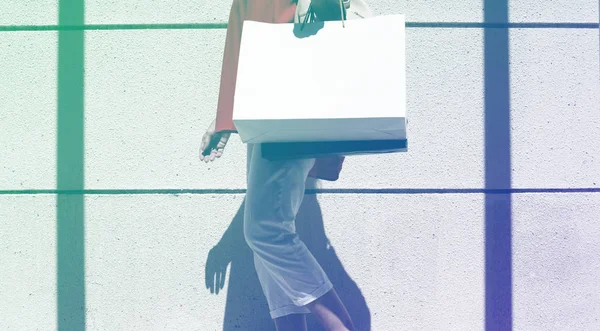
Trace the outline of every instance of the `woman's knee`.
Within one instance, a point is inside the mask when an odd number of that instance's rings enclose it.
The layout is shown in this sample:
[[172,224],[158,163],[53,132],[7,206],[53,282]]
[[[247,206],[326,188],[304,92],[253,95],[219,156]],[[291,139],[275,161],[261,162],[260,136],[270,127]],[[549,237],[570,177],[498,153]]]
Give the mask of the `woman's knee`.
[[267,241],[264,231],[261,229],[261,225],[257,222],[256,222],[247,218],[244,221],[244,237],[247,244],[253,251],[256,251],[261,245]]
[[298,236],[295,231],[295,225],[291,222],[283,222],[279,220],[261,221],[246,218],[244,224],[244,237],[247,244],[255,253],[258,250],[262,251],[272,249],[276,246],[279,247],[279,251],[282,252],[281,249],[294,246],[296,237]]

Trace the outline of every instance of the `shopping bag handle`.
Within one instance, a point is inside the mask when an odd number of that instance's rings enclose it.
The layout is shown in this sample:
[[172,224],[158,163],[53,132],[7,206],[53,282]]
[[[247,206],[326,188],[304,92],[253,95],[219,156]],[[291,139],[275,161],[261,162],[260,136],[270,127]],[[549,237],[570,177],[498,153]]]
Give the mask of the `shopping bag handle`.
[[344,9],[343,0],[339,0],[340,8],[341,19],[343,28],[345,28]]
[[[304,20],[300,29],[302,31],[304,27],[305,24],[309,22],[309,20],[313,21],[314,23],[314,12],[312,6],[312,1],[311,3],[304,18]],[[342,25],[345,29],[344,7],[343,0],[339,0],[341,17]]]

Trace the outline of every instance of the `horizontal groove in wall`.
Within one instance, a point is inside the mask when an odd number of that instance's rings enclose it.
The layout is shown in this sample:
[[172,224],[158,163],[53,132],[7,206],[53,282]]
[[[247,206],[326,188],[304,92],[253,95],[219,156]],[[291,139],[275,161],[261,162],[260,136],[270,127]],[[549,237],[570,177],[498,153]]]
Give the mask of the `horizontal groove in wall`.
[[[190,24],[112,24],[68,25],[26,25],[20,26],[16,25],[0,26],[0,32],[15,31],[57,31],[80,30],[157,30],[192,29],[227,29],[227,23],[192,23]],[[600,28],[600,23],[529,23],[525,22],[521,23],[490,23],[468,22],[406,22],[406,28],[508,28],[515,29],[513,28],[559,29],[596,29]]]
[[[473,188],[457,189],[443,189],[438,189],[316,189],[306,190],[306,194],[414,194],[512,194],[535,193],[600,193],[600,188],[546,188],[480,189]],[[215,195],[224,194],[246,194],[246,189],[111,189],[88,190],[0,190],[0,195],[29,195],[50,194],[73,195],[158,195],[165,194],[169,195],[190,194],[207,195],[211,194]]]

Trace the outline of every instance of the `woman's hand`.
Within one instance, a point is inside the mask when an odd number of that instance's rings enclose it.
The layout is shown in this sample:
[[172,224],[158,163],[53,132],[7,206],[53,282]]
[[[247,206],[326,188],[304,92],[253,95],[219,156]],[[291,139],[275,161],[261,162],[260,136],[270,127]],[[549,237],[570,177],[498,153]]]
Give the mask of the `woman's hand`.
[[205,266],[205,287],[210,290],[210,292],[215,294],[219,294],[219,291],[223,289],[225,284],[225,280],[227,272],[227,268],[232,259],[223,251],[217,245],[210,250],[208,254],[207,259]]
[[216,158],[220,158],[223,154],[224,149],[227,143],[231,133],[225,132],[215,133],[216,120],[214,120],[209,126],[207,130],[202,139],[200,150],[200,160],[206,163],[210,161],[214,161]]
[[[341,15],[340,0],[312,0],[311,5],[319,21],[332,21],[341,20],[342,16]],[[344,12],[345,14],[345,7]]]

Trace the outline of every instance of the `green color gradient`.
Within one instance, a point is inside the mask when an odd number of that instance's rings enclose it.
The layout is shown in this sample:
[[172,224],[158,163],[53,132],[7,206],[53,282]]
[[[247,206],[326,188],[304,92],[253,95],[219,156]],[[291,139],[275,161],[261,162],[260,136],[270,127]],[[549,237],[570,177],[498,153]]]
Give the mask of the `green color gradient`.
[[[58,35],[57,148],[57,190],[82,190],[84,186],[84,47],[84,30],[61,30]],[[84,194],[71,195],[57,194],[56,203],[57,225],[57,326],[59,331],[85,330],[85,285],[84,242]],[[59,26],[80,25],[84,24],[84,0],[59,0]]]

